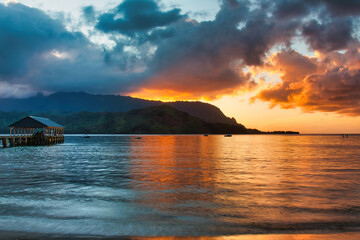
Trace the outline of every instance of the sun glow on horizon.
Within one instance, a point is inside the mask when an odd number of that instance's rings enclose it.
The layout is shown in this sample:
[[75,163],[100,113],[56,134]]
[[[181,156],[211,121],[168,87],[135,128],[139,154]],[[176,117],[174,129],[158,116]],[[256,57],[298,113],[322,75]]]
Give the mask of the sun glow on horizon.
[[125,94],[135,98],[139,98],[147,100],[158,101],[166,102],[183,101],[206,101],[211,100],[205,97],[195,97],[192,93],[173,91],[175,90],[150,89],[142,88],[141,90],[134,92],[127,93]]
[[278,106],[272,106],[269,103],[261,101],[253,101],[255,93],[251,92],[245,93],[241,95],[225,96],[215,99],[194,98],[191,94],[185,93],[180,93],[171,91],[167,92],[166,91],[143,89],[143,91],[131,94],[130,96],[148,100],[168,102],[181,101],[202,101],[219,107],[226,116],[235,118],[237,122],[244,125],[248,128],[255,128],[264,131],[298,131],[303,134],[343,134],[360,133],[360,116],[343,116],[339,114],[331,112],[303,111],[299,108],[283,109]]
[[[263,131],[276,131],[280,130],[293,131],[298,131],[303,134],[318,133],[360,133],[360,116],[345,116],[339,113],[328,111],[320,111],[309,107],[301,109],[296,103],[301,104],[306,103],[306,96],[302,95],[294,95],[287,106],[283,105],[277,105],[276,102],[263,101],[257,97],[260,92],[271,88],[275,86],[284,84],[281,78],[289,77],[289,74],[286,70],[276,66],[275,56],[279,53],[275,52],[271,57],[273,66],[268,65],[262,68],[258,67],[249,68],[248,71],[256,79],[257,85],[252,89],[235,91],[237,94],[225,94],[212,98],[204,96],[196,96],[188,92],[183,92],[165,89],[149,89],[143,88],[140,90],[132,93],[128,93],[129,96],[150,100],[167,102],[180,101],[200,101],[212,104],[220,108],[226,116],[235,118],[240,123],[249,128],[256,128]],[[295,89],[302,87],[304,83],[298,83],[289,83],[288,90]],[[315,52],[314,55],[307,58],[315,61],[322,57],[320,53]]]

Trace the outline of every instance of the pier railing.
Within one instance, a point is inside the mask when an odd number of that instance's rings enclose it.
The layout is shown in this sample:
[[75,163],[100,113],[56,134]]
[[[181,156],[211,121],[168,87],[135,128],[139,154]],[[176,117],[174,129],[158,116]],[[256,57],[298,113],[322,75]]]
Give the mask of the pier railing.
[[42,135],[40,136],[0,136],[0,147],[4,147],[4,148],[8,147],[23,146],[28,146],[47,145],[51,145],[55,144],[64,143],[64,139],[65,140],[63,135],[53,136],[46,136]]

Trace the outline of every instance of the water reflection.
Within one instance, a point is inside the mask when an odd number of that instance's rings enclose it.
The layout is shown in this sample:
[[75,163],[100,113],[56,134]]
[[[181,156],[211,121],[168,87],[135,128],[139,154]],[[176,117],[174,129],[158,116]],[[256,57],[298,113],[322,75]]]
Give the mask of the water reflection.
[[[139,202],[152,208],[167,211],[169,215],[202,218],[201,221],[217,230],[225,230],[230,225],[240,231],[244,230],[257,231],[308,230],[331,227],[336,228],[352,228],[360,225],[360,193],[357,189],[359,183],[349,179],[349,173],[359,180],[359,162],[349,160],[348,164],[339,160],[338,148],[343,142],[321,138],[321,143],[313,136],[290,137],[286,136],[237,136],[233,138],[225,138],[218,136],[161,136],[156,138],[146,137],[141,141],[131,141],[131,175],[134,180],[132,186],[136,191],[142,191],[143,195]],[[359,151],[348,146],[350,151]],[[350,154],[346,150],[341,154]],[[351,171],[346,170],[349,166]]]
[[139,203],[146,205],[150,208],[160,210],[173,220],[181,224],[187,221],[193,224],[204,222],[212,222],[211,218],[217,208],[214,201],[216,185],[217,163],[217,154],[208,150],[215,149],[219,138],[204,138],[200,136],[159,136],[155,138],[149,137],[143,137],[143,141],[131,141],[131,154],[132,158],[131,165],[132,186],[135,191],[142,192],[142,197],[138,199]]
[[[49,147],[32,147],[0,149],[0,230],[107,236],[213,236],[267,233],[321,232],[328,233],[360,230],[360,136],[352,136],[344,139],[336,136],[256,136],[236,135],[231,138],[220,136],[144,136],[140,139],[130,136],[92,136],[89,140],[78,137],[67,137],[66,144]],[[292,235],[289,239],[322,239],[309,235]],[[263,236],[257,235],[253,239],[271,239],[272,235]]]

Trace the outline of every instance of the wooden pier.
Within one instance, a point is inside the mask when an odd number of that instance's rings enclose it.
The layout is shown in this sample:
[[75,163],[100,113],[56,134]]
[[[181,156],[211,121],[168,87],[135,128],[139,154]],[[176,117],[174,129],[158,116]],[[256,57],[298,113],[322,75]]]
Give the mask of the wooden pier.
[[36,136],[0,136],[0,147],[7,148],[7,147],[26,146],[32,146],[47,145],[51,145],[55,144],[64,143],[64,136],[40,136],[42,137]]
[[0,136],[0,147],[6,148],[8,147],[23,146],[54,145],[52,144],[64,143],[64,128],[63,126],[45,118],[29,116],[13,124],[9,125],[10,131],[10,135],[6,136]]

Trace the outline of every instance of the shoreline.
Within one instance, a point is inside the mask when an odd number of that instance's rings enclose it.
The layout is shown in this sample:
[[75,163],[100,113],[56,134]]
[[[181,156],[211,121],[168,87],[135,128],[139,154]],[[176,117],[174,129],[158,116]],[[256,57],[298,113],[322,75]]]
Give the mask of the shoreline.
[[158,237],[154,236],[150,237],[126,236],[103,236],[79,234],[80,235],[70,234],[61,234],[33,233],[29,232],[9,231],[4,231],[0,230],[0,239],[9,240],[20,240],[24,239],[29,240],[55,239],[59,240],[66,239],[72,240],[81,239],[105,239],[112,240],[110,239],[133,240],[151,240],[156,239],[167,240],[182,239],[187,240],[194,239],[205,240],[203,239],[218,240],[345,240],[356,240],[360,239],[360,232],[325,233],[309,234],[304,233],[284,234],[248,234],[240,235],[218,236],[198,236],[194,237],[188,236],[184,237],[178,236],[160,236]]

